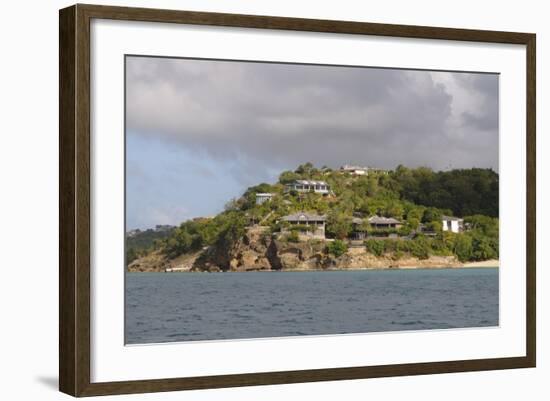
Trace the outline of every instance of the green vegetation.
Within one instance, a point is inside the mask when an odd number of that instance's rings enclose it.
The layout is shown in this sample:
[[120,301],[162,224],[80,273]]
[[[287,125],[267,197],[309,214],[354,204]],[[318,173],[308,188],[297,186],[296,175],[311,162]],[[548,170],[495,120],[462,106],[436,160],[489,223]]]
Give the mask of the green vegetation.
[[230,248],[236,241],[244,235],[246,224],[246,219],[243,213],[235,210],[227,210],[211,219],[202,218],[186,221],[176,228],[171,236],[165,240],[164,247],[164,251],[168,256],[173,257],[186,253],[200,250],[204,247],[216,244],[218,246],[226,248]]
[[493,217],[498,217],[498,201],[499,187],[498,174],[490,169],[475,168],[471,169],[460,169],[435,172],[427,168],[410,169],[399,165],[391,175],[391,179],[395,181],[397,190],[402,198],[417,204],[451,210],[456,216],[466,216],[478,214]]
[[165,227],[167,228],[157,229],[137,230],[130,235],[126,235],[126,263],[128,264],[138,258],[143,256],[152,251],[160,248],[164,246],[164,241],[171,236],[175,228],[176,227]]
[[374,239],[370,239],[366,241],[365,242],[365,243],[367,251],[377,256],[381,256],[384,253],[385,249],[385,242],[383,241],[378,240]]
[[286,239],[288,242],[297,243],[300,241],[298,232],[296,230],[292,230],[286,237]]
[[338,257],[342,255],[347,252],[348,248],[347,244],[344,241],[337,239],[328,244],[327,246],[327,250],[329,254],[333,255],[336,257]]
[[[281,220],[283,216],[302,211],[326,216],[326,236],[334,240],[327,245],[327,252],[336,257],[348,251],[346,242],[356,230],[367,234],[366,249],[373,254],[379,256],[386,254],[398,259],[408,255],[423,259],[433,255],[454,255],[462,261],[481,260],[498,258],[498,178],[498,174],[489,169],[461,169],[446,171],[436,171],[423,167],[411,169],[400,165],[393,171],[371,172],[367,175],[358,176],[325,167],[317,168],[310,163],[305,163],[294,170],[282,172],[275,184],[264,183],[248,188],[241,197],[230,201],[223,212],[212,218],[202,218],[186,221],[163,237],[148,242],[146,247],[131,246],[132,238],[128,238],[128,260],[140,256],[144,249],[157,248],[170,257],[200,250],[209,246],[230,247],[244,235],[247,226],[257,224],[270,227],[270,233],[278,233],[283,229],[290,229],[283,239],[292,242],[300,241],[298,233],[311,229],[306,226],[290,226]],[[326,181],[332,190],[329,195],[310,192],[285,191],[285,185],[299,179]],[[463,217],[466,230],[460,234],[442,230],[442,215]],[[394,228],[376,229],[368,225],[367,217],[376,216],[399,219],[401,225]],[[256,204],[256,193],[273,193],[273,198],[261,204]],[[359,226],[353,224],[353,217],[363,218],[363,223]]]

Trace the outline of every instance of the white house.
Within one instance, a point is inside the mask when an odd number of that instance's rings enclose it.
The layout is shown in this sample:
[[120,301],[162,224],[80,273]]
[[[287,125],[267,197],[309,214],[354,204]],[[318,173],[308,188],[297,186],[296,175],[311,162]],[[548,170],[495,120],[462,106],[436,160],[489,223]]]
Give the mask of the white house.
[[299,192],[308,192],[312,191],[316,193],[325,194],[330,194],[330,188],[328,184],[324,181],[308,180],[297,180],[289,184],[286,184],[285,189],[286,193],[292,190]]
[[370,173],[387,173],[387,171],[382,169],[375,168],[366,166],[348,165],[344,165],[340,167],[340,171],[344,173],[349,173],[349,174],[358,176],[367,175]]
[[339,168],[343,172],[349,173],[353,175],[367,175],[369,170],[369,168],[367,167],[351,165],[344,165]]
[[272,199],[273,195],[272,193],[256,193],[256,204],[260,205],[261,204],[266,203],[264,202],[269,201]]
[[451,216],[442,216],[442,230],[444,231],[448,231],[456,233],[462,232],[464,229],[464,220],[461,218],[459,218]]

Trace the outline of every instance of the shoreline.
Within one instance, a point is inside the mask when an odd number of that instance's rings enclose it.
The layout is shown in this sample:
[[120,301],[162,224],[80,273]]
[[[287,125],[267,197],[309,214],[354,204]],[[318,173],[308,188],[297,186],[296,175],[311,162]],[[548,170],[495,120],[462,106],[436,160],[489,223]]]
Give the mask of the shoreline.
[[481,261],[464,263],[462,267],[465,268],[485,268],[496,267],[500,267],[500,261],[497,259],[491,259],[489,260]]
[[264,269],[257,269],[233,271],[232,270],[215,272],[205,271],[197,271],[185,270],[148,272],[146,271],[126,271],[126,273],[243,273],[258,272],[262,273],[295,272],[325,272],[348,271],[367,271],[396,270],[443,270],[466,269],[479,269],[498,268],[500,267],[499,260],[492,260],[471,262],[458,266],[422,266],[368,267],[340,268],[312,269],[299,269],[301,268],[293,269],[272,270]]

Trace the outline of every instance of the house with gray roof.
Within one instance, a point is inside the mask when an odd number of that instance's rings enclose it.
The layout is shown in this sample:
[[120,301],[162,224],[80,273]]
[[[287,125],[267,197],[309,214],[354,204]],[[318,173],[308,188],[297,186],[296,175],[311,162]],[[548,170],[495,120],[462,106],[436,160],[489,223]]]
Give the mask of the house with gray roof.
[[[390,218],[378,216],[374,216],[365,219],[358,217],[352,217],[352,226],[351,239],[358,240],[364,239],[376,233],[376,230],[386,230],[399,229],[403,224],[402,222],[394,218]],[[392,237],[397,236],[395,233],[390,233],[389,236]]]
[[386,229],[395,228],[397,229],[403,226],[402,222],[394,218],[383,217],[379,216],[373,216],[368,219],[369,224],[374,228],[379,229]]
[[288,215],[283,217],[282,220],[285,223],[280,231],[283,233],[288,233],[294,229],[298,229],[302,235],[305,235],[309,237],[323,239],[325,238],[326,216],[307,212],[299,212],[294,214]]

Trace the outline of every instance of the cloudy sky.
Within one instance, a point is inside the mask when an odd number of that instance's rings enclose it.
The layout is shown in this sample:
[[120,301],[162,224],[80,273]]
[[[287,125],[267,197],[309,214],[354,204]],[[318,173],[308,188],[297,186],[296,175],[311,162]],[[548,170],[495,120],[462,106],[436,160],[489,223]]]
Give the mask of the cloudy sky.
[[498,75],[328,66],[136,57],[126,58],[127,229],[144,228],[160,224],[177,224],[189,218],[218,213],[229,199],[239,196],[247,187],[263,182],[273,182],[282,170],[293,169],[299,164],[309,161],[318,166],[338,167],[344,164],[357,164],[383,168],[393,168],[400,164],[412,167],[427,166],[437,170],[453,168],[488,167],[498,171]]

